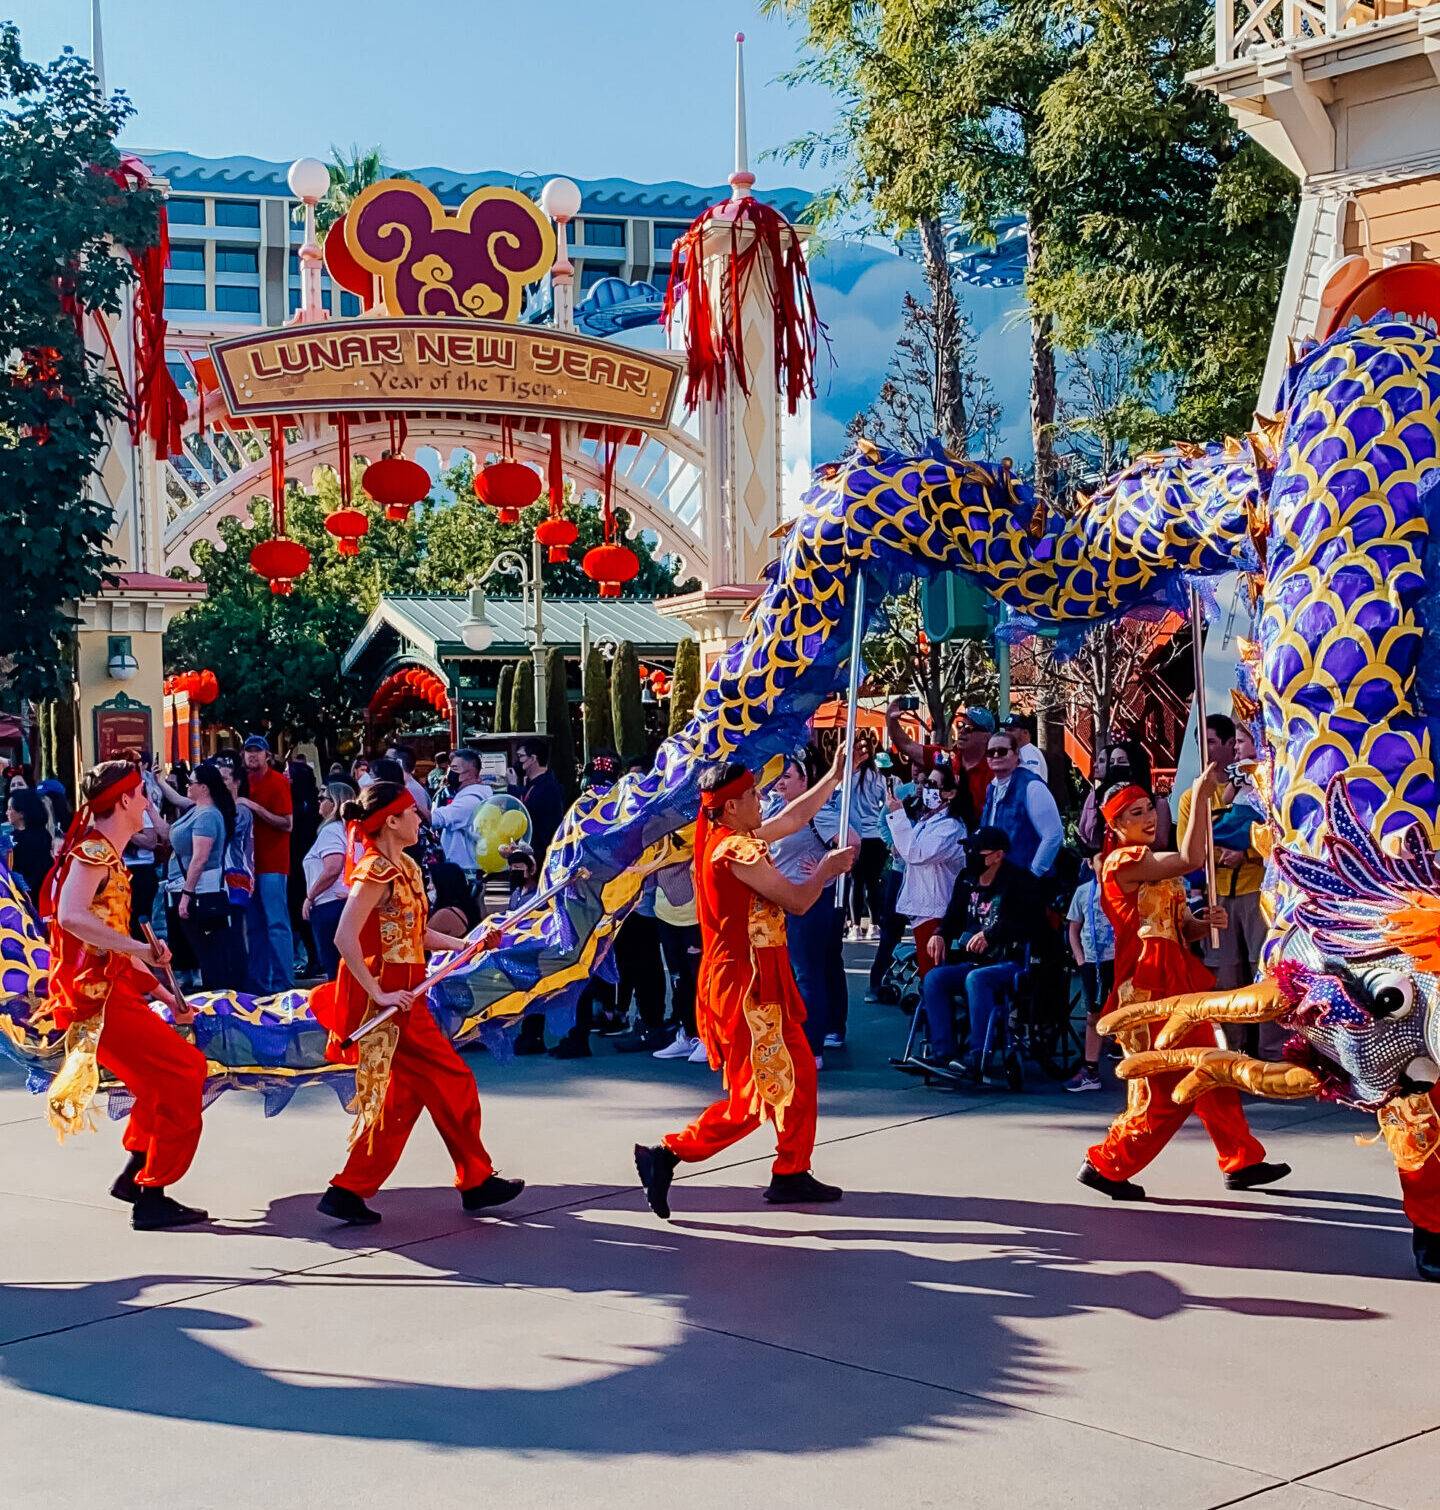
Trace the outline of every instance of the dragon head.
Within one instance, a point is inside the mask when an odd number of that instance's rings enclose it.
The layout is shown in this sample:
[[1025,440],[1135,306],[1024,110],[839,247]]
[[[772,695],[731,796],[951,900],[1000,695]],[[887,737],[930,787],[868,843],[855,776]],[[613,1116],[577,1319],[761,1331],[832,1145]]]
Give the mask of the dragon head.
[[1324,1096],[1369,1109],[1440,1080],[1440,856],[1415,827],[1399,836],[1394,854],[1383,848],[1357,814],[1342,776],[1327,788],[1324,860],[1277,849],[1275,864],[1292,891],[1286,910],[1288,927],[1278,938],[1270,969],[1287,1009],[1277,1020],[1296,1035],[1287,1048],[1287,1057],[1316,1071]]

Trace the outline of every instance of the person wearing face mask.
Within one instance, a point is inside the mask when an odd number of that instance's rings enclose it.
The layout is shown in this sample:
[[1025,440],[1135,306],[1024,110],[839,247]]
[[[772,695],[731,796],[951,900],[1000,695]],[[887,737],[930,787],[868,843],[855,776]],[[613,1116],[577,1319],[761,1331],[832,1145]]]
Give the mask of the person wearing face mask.
[[1008,837],[1010,863],[1029,869],[1034,876],[1045,876],[1052,870],[1063,840],[1063,825],[1057,805],[1045,782],[1029,770],[1019,767],[1019,738],[1009,729],[990,734],[987,746],[987,757],[992,775],[983,810],[982,826],[1000,829]]
[[[882,878],[877,925],[877,948],[871,964],[867,1001],[898,1000],[892,987],[886,985],[886,977],[892,963],[895,951],[904,936],[907,921],[897,908],[905,871],[904,861],[895,849],[886,805],[882,804],[879,832],[889,852],[889,861]],[[887,799],[891,792],[902,802],[914,796],[916,789],[914,782],[899,780],[893,759],[888,752],[882,751],[876,756],[875,763],[885,782]]]
[[1157,824],[1156,843],[1163,849],[1173,848],[1175,836],[1174,824],[1168,800],[1154,791],[1148,757],[1140,744],[1112,740],[1102,745],[1095,755],[1090,788],[1084,801],[1077,825],[1077,845],[1086,857],[1093,858],[1100,855],[1105,846],[1106,828],[1099,806],[1104,794],[1113,784],[1131,782],[1148,792],[1154,804]]
[[950,902],[955,880],[965,861],[966,824],[957,816],[956,785],[948,766],[928,771],[918,784],[916,797],[907,806],[893,791],[887,798],[887,819],[896,853],[906,866],[896,905],[898,913],[908,919],[914,932],[917,969],[923,979],[934,963],[928,947]]

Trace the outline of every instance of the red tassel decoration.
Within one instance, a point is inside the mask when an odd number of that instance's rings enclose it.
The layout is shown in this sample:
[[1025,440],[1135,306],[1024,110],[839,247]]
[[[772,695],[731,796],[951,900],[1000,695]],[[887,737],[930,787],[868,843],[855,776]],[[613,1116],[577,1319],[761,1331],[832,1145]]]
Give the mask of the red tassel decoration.
[[[704,211],[674,245],[662,319],[665,324],[682,304],[687,373],[684,405],[693,412],[702,398],[715,399],[723,390],[727,369],[732,370],[742,393],[750,394],[750,378],[744,357],[742,318],[745,297],[758,266],[772,300],[774,320],[773,343],[778,386],[793,416],[802,397],[813,397],[815,360],[825,327],[819,320],[800,241],[780,212],[753,196],[726,201]],[[728,228],[730,243],[723,308],[713,308],[704,284],[703,238],[712,225]],[[742,238],[741,226],[751,234]]]

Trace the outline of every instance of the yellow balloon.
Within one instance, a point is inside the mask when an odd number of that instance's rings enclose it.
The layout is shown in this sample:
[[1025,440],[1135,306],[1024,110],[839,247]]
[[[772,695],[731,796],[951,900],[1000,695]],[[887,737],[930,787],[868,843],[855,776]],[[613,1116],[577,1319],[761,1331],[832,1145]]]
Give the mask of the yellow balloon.
[[503,811],[499,806],[488,801],[478,809],[475,821],[475,826],[480,833],[488,836],[497,830],[503,816]]
[[477,845],[477,867],[486,874],[495,874],[506,869],[508,863],[505,857],[493,846],[487,845],[482,848]]
[[522,810],[511,809],[502,814],[499,825],[499,835],[502,842],[513,843],[523,840],[529,827],[528,815]]

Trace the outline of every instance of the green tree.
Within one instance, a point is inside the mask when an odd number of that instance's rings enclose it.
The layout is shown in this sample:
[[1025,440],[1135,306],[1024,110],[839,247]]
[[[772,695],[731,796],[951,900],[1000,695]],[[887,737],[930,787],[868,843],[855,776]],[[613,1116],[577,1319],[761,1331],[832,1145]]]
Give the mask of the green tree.
[[550,745],[550,766],[569,795],[576,789],[576,769],[574,737],[566,675],[566,662],[563,652],[556,646],[546,651],[547,713],[547,735]]
[[73,657],[73,603],[96,594],[112,561],[106,550],[114,513],[98,492],[87,497],[87,483],[125,405],[101,358],[88,353],[73,310],[99,311],[112,321],[120,314],[124,290],[135,276],[129,259],[113,249],[144,250],[157,240],[160,196],[152,190],[121,187],[109,174],[120,170],[116,136],[134,111],[122,94],[102,100],[89,64],[68,49],[47,66],[25,60],[16,26],[0,24],[0,333],[0,530],[9,550],[3,647],[11,696],[33,700],[68,695]]
[[534,665],[532,657],[525,656],[516,663],[510,709],[510,730],[516,732],[534,732],[536,708]]
[[643,758],[647,752],[644,713],[639,676],[639,664],[634,646],[628,641],[620,641],[611,664],[611,689],[612,717],[618,752],[625,759]]
[[511,731],[514,727],[511,721],[511,706],[514,693],[515,675],[515,662],[505,661],[501,666],[498,676],[493,730],[498,733]]
[[699,641],[688,635],[677,644],[672,681],[668,733],[675,734],[691,720],[700,691],[700,652]]
[[592,645],[583,670],[582,685],[587,748],[592,755],[599,750],[614,748],[615,741],[611,707],[610,681],[604,657],[598,648]]

